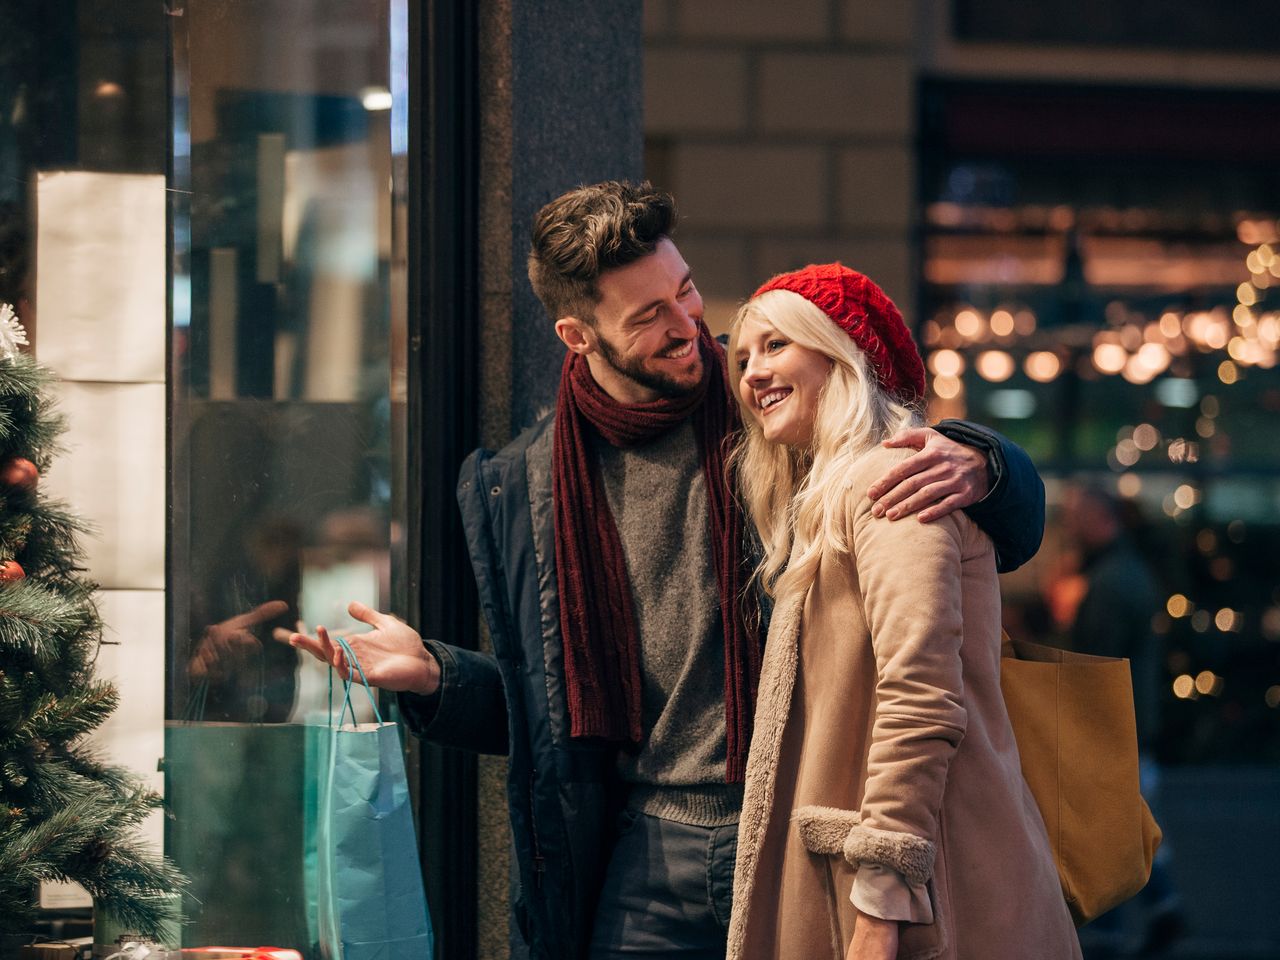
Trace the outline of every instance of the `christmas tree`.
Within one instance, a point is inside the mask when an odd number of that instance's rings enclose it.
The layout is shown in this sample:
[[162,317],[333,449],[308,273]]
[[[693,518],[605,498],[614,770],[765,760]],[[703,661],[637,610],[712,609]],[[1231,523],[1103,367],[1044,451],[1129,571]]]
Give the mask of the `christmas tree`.
[[118,695],[112,685],[93,676],[102,627],[93,598],[94,585],[82,575],[77,537],[86,530],[64,506],[47,501],[38,491],[39,476],[54,456],[63,421],[52,409],[47,392],[52,375],[17,349],[27,339],[10,306],[0,303],[0,933],[15,934],[31,928],[41,880],[78,881],[119,923],[143,935],[156,936],[171,907],[167,894],[181,887],[182,879],[173,866],[149,850],[137,835],[137,827],[161,802],[133,773],[105,762],[86,745],[86,737],[115,710]]

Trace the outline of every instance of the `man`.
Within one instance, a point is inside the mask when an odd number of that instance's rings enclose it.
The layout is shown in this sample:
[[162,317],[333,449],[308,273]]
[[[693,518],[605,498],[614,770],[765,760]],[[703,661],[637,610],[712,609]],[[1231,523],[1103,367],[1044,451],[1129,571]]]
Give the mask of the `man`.
[[[648,186],[608,182],[575,189],[544,206],[535,222],[528,275],[567,349],[556,412],[495,454],[479,450],[463,464],[458,495],[494,657],[425,639],[395,618],[353,604],[351,613],[376,629],[349,638],[371,684],[402,692],[402,709],[414,731],[440,743],[509,755],[509,807],[521,889],[514,910],[533,957],[568,958],[632,955],[714,957],[723,955],[742,786],[763,637],[750,580],[745,521],[725,481],[724,440],[737,418],[723,352],[702,325],[702,300],[671,236],[676,221],[673,200]],[[994,536],[1004,570],[1018,565],[1037,549],[1043,526],[1043,487],[1023,452],[979,427],[954,422],[944,429],[964,442],[927,430],[909,430],[894,442],[921,449],[874,488],[879,510],[896,519],[917,511],[922,522],[964,506]],[[295,633],[290,641],[342,666],[323,630],[316,639]]]

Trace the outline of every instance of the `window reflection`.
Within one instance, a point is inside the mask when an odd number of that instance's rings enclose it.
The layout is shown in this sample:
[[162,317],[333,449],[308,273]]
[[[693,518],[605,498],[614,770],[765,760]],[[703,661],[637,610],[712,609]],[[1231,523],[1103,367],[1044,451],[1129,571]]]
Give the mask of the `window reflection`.
[[315,936],[304,858],[311,847],[318,758],[314,723],[328,719],[328,674],[276,637],[301,622],[348,629],[345,601],[357,598],[381,610],[399,606],[391,586],[393,531],[393,379],[404,348],[392,348],[392,303],[403,309],[403,269],[392,270],[392,153],[393,79],[406,69],[390,63],[391,3],[326,0],[192,0],[174,21],[172,370],[169,715],[165,782],[171,811],[167,850],[194,879],[183,944],[266,943],[310,952]]

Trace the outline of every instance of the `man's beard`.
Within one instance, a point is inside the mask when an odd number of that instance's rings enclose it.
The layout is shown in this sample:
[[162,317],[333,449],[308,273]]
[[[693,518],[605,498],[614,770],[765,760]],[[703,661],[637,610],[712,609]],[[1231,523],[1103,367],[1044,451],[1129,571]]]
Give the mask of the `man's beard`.
[[[675,379],[665,374],[644,369],[644,359],[628,359],[615,350],[609,342],[602,337],[597,338],[601,356],[615,371],[633,381],[656,392],[662,397],[673,399],[684,397],[698,389],[701,383],[701,377],[687,383]],[[693,344],[694,351],[700,351],[700,344],[695,340]]]

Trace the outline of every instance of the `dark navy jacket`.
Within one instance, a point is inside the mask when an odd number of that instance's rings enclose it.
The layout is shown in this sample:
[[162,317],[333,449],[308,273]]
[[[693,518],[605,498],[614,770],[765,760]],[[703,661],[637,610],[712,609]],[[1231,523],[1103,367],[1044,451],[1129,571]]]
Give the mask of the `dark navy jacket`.
[[[565,694],[554,543],[551,455],[553,417],[549,417],[525,432],[497,454],[480,449],[468,457],[461,470],[457,494],[480,597],[494,652],[491,656],[429,639],[423,641],[442,666],[442,686],[431,698],[401,694],[400,705],[413,731],[437,743],[509,756],[508,799],[520,888],[513,910],[534,958],[578,958],[586,953],[596,901],[611,848],[618,801],[614,772],[616,745],[570,739]],[[943,421],[940,431],[989,453],[993,473],[991,494],[966,512],[994,539],[1000,571],[1012,570],[1030,558],[1039,547],[1044,525],[1044,487],[1024,451],[992,431],[962,421]]]

